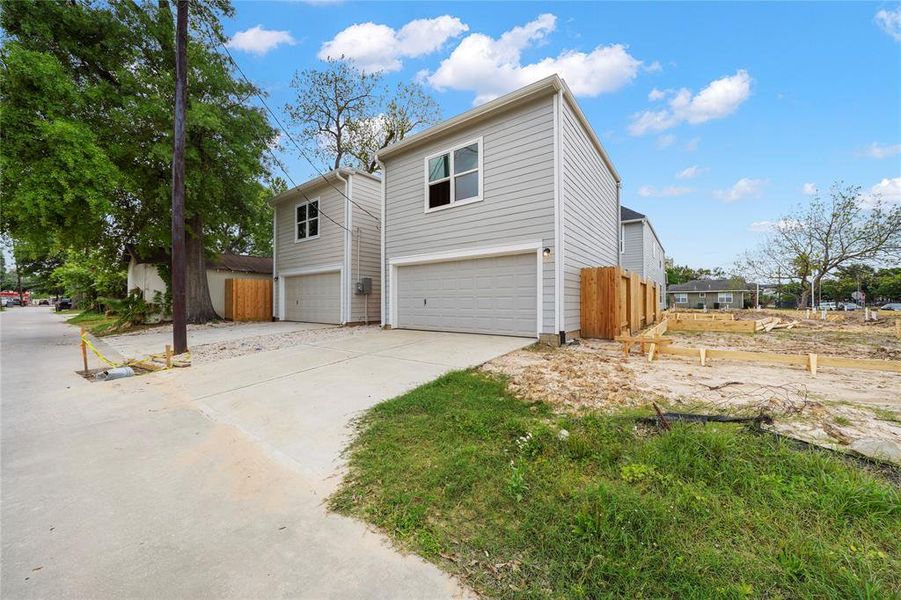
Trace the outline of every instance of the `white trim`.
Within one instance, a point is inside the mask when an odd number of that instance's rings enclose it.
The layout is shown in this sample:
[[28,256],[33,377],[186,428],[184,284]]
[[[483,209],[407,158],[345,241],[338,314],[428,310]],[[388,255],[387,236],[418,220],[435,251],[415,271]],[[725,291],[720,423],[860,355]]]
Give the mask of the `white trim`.
[[[483,201],[484,196],[483,183],[484,174],[483,163],[483,136],[478,137],[431,154],[424,157],[423,161],[424,169],[424,193],[423,204],[425,213],[429,213]],[[431,159],[445,155],[448,155],[449,174],[447,178],[443,178],[435,182],[449,181],[450,204],[429,208],[429,189],[430,185],[428,164]],[[478,166],[474,169],[460,173],[454,173],[454,160],[453,156],[455,151],[477,143],[478,149]],[[455,200],[455,178],[468,174],[478,171],[478,195],[458,201]]]
[[347,245],[345,263],[345,282],[344,295],[345,313],[343,321],[345,323],[352,321],[352,295],[354,284],[354,276],[352,268],[353,260],[354,235],[353,220],[353,205],[351,201],[353,198],[353,174],[347,178],[346,191],[348,199],[344,202],[347,206],[346,225],[348,230],[346,240]]
[[386,188],[387,172],[384,164],[379,160],[381,173],[380,194],[381,209],[380,218],[380,265],[379,269],[380,285],[380,300],[381,324],[383,327],[387,325],[386,318],[386,311],[385,296],[386,286],[384,274],[385,268],[385,240],[386,220],[385,216],[386,210]]
[[564,172],[564,149],[562,136],[563,120],[563,110],[564,94],[562,88],[557,94],[556,108],[558,112],[555,121],[555,145],[557,152],[555,158],[555,169],[558,174],[556,178],[557,191],[556,198],[559,203],[559,248],[557,256],[559,275],[559,295],[557,299],[559,317],[558,322],[558,332],[566,332],[565,289],[565,268],[566,264],[565,257],[565,204],[563,178]]
[[338,170],[335,177],[344,184],[343,214],[344,226],[342,233],[342,238],[343,242],[342,247],[342,268],[339,295],[341,308],[340,320],[342,324],[348,321],[346,313],[347,305],[345,297],[347,289],[349,286],[349,275],[348,268],[350,260],[349,252],[352,244],[350,240],[351,235],[350,218],[349,214],[351,204],[349,200],[350,195],[348,185],[349,178],[345,179]]
[[[285,320],[285,281],[286,277],[309,275],[333,272],[339,272],[339,283],[343,278],[343,265],[340,263],[326,265],[300,268],[283,271],[278,273],[278,285],[279,293],[278,314],[279,320]],[[340,295],[341,299],[341,314],[343,314],[344,308],[344,304],[343,295]]]
[[402,266],[456,261],[461,260],[523,254],[535,251],[537,256],[536,268],[537,272],[537,294],[536,337],[540,337],[543,327],[543,276],[543,242],[539,241],[500,246],[471,248],[389,258],[390,318],[391,327],[397,327],[397,269]]
[[560,311],[559,293],[560,287],[559,248],[560,214],[559,192],[558,179],[560,175],[558,170],[557,159],[559,152],[558,144],[559,140],[556,134],[558,127],[558,118],[559,114],[558,107],[559,97],[554,93],[552,105],[553,115],[553,152],[554,158],[553,181],[554,221],[554,323],[553,333],[556,335],[559,331]]
[[[299,243],[320,238],[321,231],[321,219],[319,210],[321,206],[320,198],[318,195],[317,197],[306,199],[299,201],[294,204],[293,212],[294,244]],[[316,218],[317,222],[317,234],[314,236],[309,236],[302,239],[298,238],[297,233],[297,209],[302,205],[308,205],[314,202],[317,202],[317,214]],[[306,222],[310,221],[308,217],[305,221]]]

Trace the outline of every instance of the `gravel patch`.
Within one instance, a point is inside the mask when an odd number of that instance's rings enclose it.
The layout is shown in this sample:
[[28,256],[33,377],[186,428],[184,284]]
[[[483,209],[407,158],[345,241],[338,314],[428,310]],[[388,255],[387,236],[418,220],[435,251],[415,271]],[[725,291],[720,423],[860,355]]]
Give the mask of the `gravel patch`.
[[192,364],[202,364],[244,355],[267,351],[293,347],[299,345],[317,343],[353,337],[370,333],[379,329],[378,325],[360,326],[316,329],[312,330],[287,332],[249,337],[223,342],[212,343],[195,346],[191,348]]

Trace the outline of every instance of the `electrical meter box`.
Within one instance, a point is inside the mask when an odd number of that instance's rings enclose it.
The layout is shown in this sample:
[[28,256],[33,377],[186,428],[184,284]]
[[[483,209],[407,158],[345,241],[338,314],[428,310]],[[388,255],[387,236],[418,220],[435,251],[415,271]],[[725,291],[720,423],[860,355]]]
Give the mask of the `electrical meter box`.
[[372,279],[368,277],[364,277],[356,282],[355,287],[355,293],[358,295],[367,295],[371,294],[372,290]]

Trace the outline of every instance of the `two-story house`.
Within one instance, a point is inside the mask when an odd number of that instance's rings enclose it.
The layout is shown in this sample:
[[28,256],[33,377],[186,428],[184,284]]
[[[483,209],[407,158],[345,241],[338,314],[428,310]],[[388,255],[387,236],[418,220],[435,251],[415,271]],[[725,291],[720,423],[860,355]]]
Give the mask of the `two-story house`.
[[621,266],[659,284],[659,300],[661,308],[666,306],[666,261],[664,248],[653,226],[647,216],[621,205],[621,227],[620,240]]
[[382,322],[390,327],[537,337],[555,344],[577,335],[580,327],[580,268],[619,264],[620,253],[619,175],[565,82],[556,74],[477,107],[383,149],[377,154],[382,166],[381,240],[383,265]]
[[376,322],[380,319],[380,291],[381,281],[380,258],[380,180],[371,174],[348,168],[341,168],[316,177],[274,197],[269,202],[274,207],[273,226],[273,311],[276,318],[284,320],[338,324]]

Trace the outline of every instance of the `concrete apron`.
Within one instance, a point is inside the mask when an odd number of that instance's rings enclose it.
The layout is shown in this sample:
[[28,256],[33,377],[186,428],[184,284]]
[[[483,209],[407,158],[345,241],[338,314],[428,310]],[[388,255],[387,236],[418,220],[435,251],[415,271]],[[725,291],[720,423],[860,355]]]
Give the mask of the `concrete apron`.
[[[453,579],[416,556],[399,554],[361,522],[328,513],[322,501],[336,486],[350,419],[363,409],[454,368],[473,365],[531,342],[527,340],[398,331],[256,354],[181,370],[92,385],[71,373],[77,366],[77,334],[48,320],[54,341],[33,347],[25,361],[9,350],[11,321],[4,318],[3,383],[2,596],[7,597],[384,597],[456,597],[469,594]],[[28,368],[43,372],[50,368],[64,375],[29,386],[27,396],[11,391],[9,383],[28,380]]]

